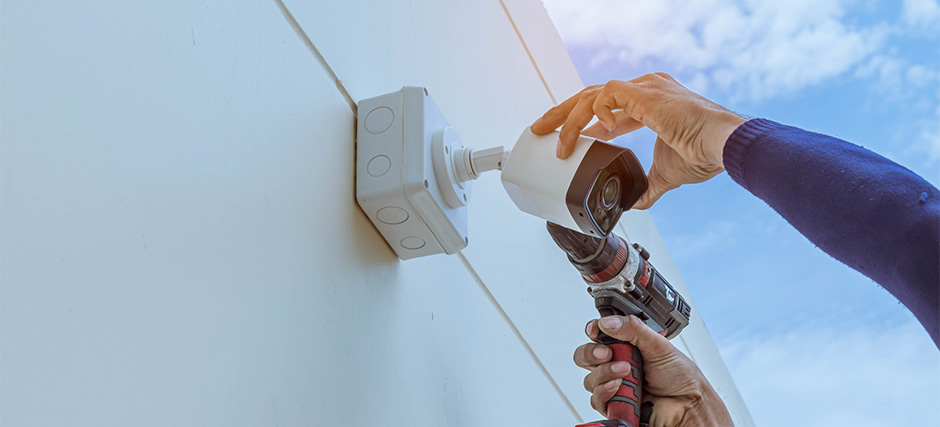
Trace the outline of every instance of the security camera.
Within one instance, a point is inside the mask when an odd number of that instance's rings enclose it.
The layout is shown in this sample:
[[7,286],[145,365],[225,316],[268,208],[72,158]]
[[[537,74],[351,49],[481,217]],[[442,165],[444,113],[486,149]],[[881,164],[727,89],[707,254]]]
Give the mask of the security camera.
[[592,236],[608,236],[624,211],[629,210],[646,190],[648,185],[644,170],[634,154],[628,149],[590,138],[581,136],[575,146],[575,150],[568,158],[561,160],[556,157],[556,147],[559,137],[558,132],[542,136],[535,135],[527,128],[518,139],[509,156],[502,165],[502,182],[511,199],[523,211],[570,229]]

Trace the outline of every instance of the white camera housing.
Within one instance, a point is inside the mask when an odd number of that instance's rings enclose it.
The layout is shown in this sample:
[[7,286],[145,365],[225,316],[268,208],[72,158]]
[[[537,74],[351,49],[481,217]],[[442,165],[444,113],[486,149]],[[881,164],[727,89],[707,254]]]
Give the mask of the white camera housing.
[[581,233],[596,236],[607,236],[624,211],[629,210],[646,190],[648,184],[642,167],[632,152],[625,148],[583,136],[576,142],[574,151],[567,159],[558,159],[555,152],[560,133],[556,132],[542,136],[534,135],[527,127],[515,144],[510,155],[502,166],[502,182],[510,197],[520,210]]

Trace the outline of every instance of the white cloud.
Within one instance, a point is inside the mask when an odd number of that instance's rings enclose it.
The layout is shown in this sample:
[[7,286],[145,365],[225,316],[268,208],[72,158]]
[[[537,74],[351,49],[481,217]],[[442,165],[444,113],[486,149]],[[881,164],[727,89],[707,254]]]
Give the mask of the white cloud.
[[940,93],[940,71],[918,64],[911,65],[907,60],[901,58],[895,50],[881,53],[872,56],[863,64],[858,67],[854,77],[864,79],[869,78],[873,81],[872,88],[886,99],[896,103],[902,103],[923,111],[930,111],[934,106],[937,100],[936,94]]
[[897,128],[892,142],[895,147],[905,147],[898,152],[884,152],[886,156],[902,163],[904,158],[919,159],[920,163],[910,165],[914,170],[932,182],[937,182],[934,168],[940,164],[940,106],[937,95],[940,91],[940,70],[932,69],[920,64],[911,64],[892,51],[882,54],[874,55],[864,64],[856,70],[855,77],[865,79],[871,79],[872,90],[881,97],[880,102],[903,107],[906,111],[917,113],[908,115],[909,122],[904,126],[894,124]]
[[733,98],[761,100],[797,91],[850,71],[881,46],[888,29],[880,27],[855,29],[841,22],[846,13],[841,0],[792,0],[783,2],[755,0],[645,1],[598,0],[587,2],[574,2],[567,0],[546,0],[545,4],[562,37],[569,45],[595,52],[591,65],[598,66],[613,60],[623,64],[653,64],[697,77],[697,86],[712,86],[731,93]]
[[801,425],[806,426],[865,426],[934,425],[940,416],[940,354],[920,325],[912,323],[878,331],[878,326],[864,325],[853,331],[838,331],[815,325],[806,325],[798,332],[741,341],[722,349],[723,356],[756,423],[764,427]]
[[923,159],[923,163],[930,168],[934,168],[934,171],[922,171],[914,170],[926,179],[936,185],[940,176],[936,175],[935,167],[940,165],[940,106],[938,106],[934,115],[919,121],[918,125],[915,129],[916,133],[907,141],[908,148],[902,153],[911,156],[917,156]]
[[[615,67],[626,74],[622,78],[653,71],[669,71],[688,87],[708,97],[723,96],[733,105],[745,101],[756,102],[798,96],[803,89],[854,80],[855,87],[870,88],[872,101],[904,117],[885,124],[897,128],[889,146],[881,147],[883,154],[911,167],[922,175],[933,177],[940,162],[940,120],[934,112],[940,100],[940,70],[931,64],[935,50],[919,51],[903,43],[913,40],[935,40],[940,30],[940,3],[936,0],[914,0],[876,5],[855,0],[799,0],[777,1],[751,0],[591,0],[587,1],[543,0],[568,48],[588,57],[588,68]],[[901,14],[896,20],[858,26],[856,12],[892,19],[885,9],[895,9]]]
[[940,4],[935,0],[903,0],[902,16],[905,23],[912,26],[926,28],[940,24]]

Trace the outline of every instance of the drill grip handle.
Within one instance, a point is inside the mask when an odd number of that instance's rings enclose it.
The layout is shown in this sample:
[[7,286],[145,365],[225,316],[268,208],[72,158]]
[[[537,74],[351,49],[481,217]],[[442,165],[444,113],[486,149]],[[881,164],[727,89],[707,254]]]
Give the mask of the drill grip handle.
[[627,342],[616,340],[607,336],[607,340],[600,340],[613,350],[613,361],[627,361],[632,369],[622,378],[621,384],[615,396],[608,401],[607,410],[608,418],[621,420],[633,427],[640,427],[640,406],[642,402],[643,360],[641,353],[636,347]]

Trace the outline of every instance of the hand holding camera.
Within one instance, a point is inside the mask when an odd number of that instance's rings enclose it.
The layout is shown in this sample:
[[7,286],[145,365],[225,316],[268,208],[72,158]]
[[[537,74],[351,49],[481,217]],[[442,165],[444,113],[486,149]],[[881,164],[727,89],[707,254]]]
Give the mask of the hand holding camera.
[[[604,140],[608,140],[647,126],[658,135],[654,148],[654,160],[648,175],[649,187],[632,208],[647,209],[666,192],[685,184],[703,182],[723,171],[722,153],[725,142],[734,130],[747,120],[686,88],[664,73],[653,73],[628,81],[611,81],[604,85],[590,86],[550,110],[532,124],[531,131],[536,135],[546,135],[561,126],[556,155],[564,160],[576,150],[576,142],[581,135]],[[599,123],[586,127],[596,115]]]

